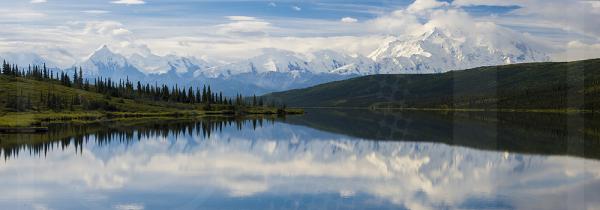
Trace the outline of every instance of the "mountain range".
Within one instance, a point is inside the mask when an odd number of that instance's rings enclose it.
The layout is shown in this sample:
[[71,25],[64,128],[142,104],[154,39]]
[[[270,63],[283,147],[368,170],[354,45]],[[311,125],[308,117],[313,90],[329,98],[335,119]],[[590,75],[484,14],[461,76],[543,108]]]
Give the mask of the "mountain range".
[[[395,38],[383,44],[369,55],[350,55],[330,50],[323,50],[304,54],[278,49],[263,49],[262,54],[246,59],[226,64],[214,63],[193,57],[185,57],[173,55],[160,56],[149,53],[145,55],[137,54],[126,56],[113,52],[105,45],[99,48],[84,60],[64,70],[70,72],[81,65],[85,78],[108,77],[115,79],[126,79],[144,82],[185,86],[199,86],[207,84],[223,91],[227,96],[239,93],[247,95],[302,88],[333,81],[341,80],[359,76],[381,74],[407,74],[442,73],[448,71],[483,66],[529,62],[549,61],[549,57],[524,37],[509,32],[499,33],[492,41],[439,28],[434,28],[419,35],[401,38]],[[0,54],[0,59],[5,59],[21,65],[48,63],[40,56],[32,53],[20,54]]]

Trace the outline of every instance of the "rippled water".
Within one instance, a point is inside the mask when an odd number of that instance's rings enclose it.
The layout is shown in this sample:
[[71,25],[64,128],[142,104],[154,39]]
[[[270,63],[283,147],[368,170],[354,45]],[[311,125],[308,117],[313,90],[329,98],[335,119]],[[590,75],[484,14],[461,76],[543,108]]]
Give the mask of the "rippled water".
[[582,116],[546,115],[517,116],[414,113],[379,113],[353,110],[341,111],[310,110],[306,115],[267,120],[220,119],[216,118],[197,120],[122,122],[116,124],[79,126],[57,125],[46,135],[0,135],[0,143],[4,160],[0,164],[0,209],[596,209],[600,208],[600,179],[599,142],[595,135],[594,119]]

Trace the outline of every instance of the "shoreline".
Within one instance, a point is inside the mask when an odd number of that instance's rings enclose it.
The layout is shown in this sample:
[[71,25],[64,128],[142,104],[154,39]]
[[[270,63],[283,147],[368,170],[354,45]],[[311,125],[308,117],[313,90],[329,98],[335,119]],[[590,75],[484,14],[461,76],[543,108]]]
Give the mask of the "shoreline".
[[0,133],[14,133],[21,130],[27,131],[35,128],[36,131],[43,130],[48,124],[55,123],[83,123],[104,122],[124,120],[128,119],[161,118],[171,119],[186,118],[194,118],[214,116],[231,117],[241,117],[257,115],[296,115],[303,114],[305,110],[299,109],[293,109],[289,108],[282,112],[277,110],[265,109],[242,110],[237,112],[233,110],[209,111],[198,111],[194,110],[180,111],[156,112],[100,112],[96,111],[92,112],[83,112],[79,111],[71,112],[43,112],[39,113],[33,112],[16,112],[0,113]]
[[394,111],[424,111],[447,112],[494,112],[517,113],[553,113],[572,114],[581,113],[585,114],[596,113],[600,113],[600,110],[569,109],[473,109],[469,109],[463,108],[459,109],[439,108],[386,108],[364,107],[292,107],[290,108],[305,109],[325,109],[360,110],[368,110],[387,111],[385,110]]

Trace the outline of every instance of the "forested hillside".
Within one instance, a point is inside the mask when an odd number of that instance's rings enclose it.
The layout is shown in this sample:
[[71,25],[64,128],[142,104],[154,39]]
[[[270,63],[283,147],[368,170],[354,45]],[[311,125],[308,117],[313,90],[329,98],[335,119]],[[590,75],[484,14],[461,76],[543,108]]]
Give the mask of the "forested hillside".
[[188,88],[155,84],[145,84],[124,80],[114,81],[109,78],[96,78],[92,82],[82,78],[82,70],[74,71],[73,75],[68,75],[63,72],[54,72],[43,66],[30,66],[23,68],[4,62],[0,76],[0,127],[7,126],[27,126],[50,120],[93,120],[109,116],[143,116],[174,115],[233,114],[260,114],[287,113],[292,111],[277,107],[273,104],[268,105],[256,97],[244,97],[240,94],[234,98],[225,97],[222,93],[211,90],[210,85],[200,89]]
[[483,67],[459,71],[455,71],[439,74],[402,74],[366,76],[342,81],[328,83],[308,88],[268,94],[263,97],[267,100],[283,101],[290,106],[301,107],[362,107],[395,108],[476,109],[575,109],[595,110],[600,109],[600,59],[584,60],[585,61],[533,63]]
[[169,109],[196,109],[201,108],[207,110],[215,109],[211,106],[225,106],[242,105],[243,101],[241,94],[234,100],[223,96],[222,93],[212,92],[210,86],[202,89],[182,88],[177,86],[169,87],[165,85],[135,83],[127,79],[116,81],[106,78],[97,78],[92,82],[82,77],[82,70],[75,71],[73,75],[68,75],[62,72],[55,73],[44,66],[30,66],[23,68],[4,62],[0,79],[0,110],[8,112],[40,111],[51,110],[55,111],[76,110],[130,111],[153,111]]

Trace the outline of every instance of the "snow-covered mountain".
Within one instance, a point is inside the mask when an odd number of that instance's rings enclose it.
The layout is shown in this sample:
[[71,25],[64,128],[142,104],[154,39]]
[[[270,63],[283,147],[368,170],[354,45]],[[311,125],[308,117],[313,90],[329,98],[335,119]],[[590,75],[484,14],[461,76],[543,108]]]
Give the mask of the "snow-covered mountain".
[[196,76],[219,77],[229,77],[246,73],[253,73],[258,74],[275,72],[280,73],[284,73],[297,74],[310,71],[308,63],[300,55],[290,51],[275,49],[263,49],[263,54],[241,61],[219,66],[217,66],[210,68],[206,71],[199,71],[195,73]]
[[80,67],[83,69],[83,73],[84,77],[92,78],[96,77],[100,77],[116,79],[124,79],[128,78],[131,80],[144,80],[147,74],[145,74],[134,66],[122,55],[113,52],[105,45],[104,45],[90,55],[86,60],[81,63],[74,66],[73,68]]
[[271,73],[286,73],[297,76],[304,73],[317,74],[359,75],[377,74],[375,63],[370,58],[360,55],[352,56],[331,50],[323,50],[304,55],[289,51],[277,49],[264,49],[262,54],[242,61],[224,65],[212,67],[205,71],[200,70],[196,72],[195,76],[202,75],[212,77],[229,77],[240,74],[247,73],[254,73],[258,74]]
[[310,59],[310,63],[309,64],[311,69],[319,70],[323,73],[329,73],[345,75],[363,75],[376,74],[377,70],[374,61],[367,57],[360,55],[352,56],[334,51],[330,50],[322,50],[313,53],[309,55]]
[[483,66],[530,62],[548,61],[550,58],[535,47],[528,44],[532,42],[521,35],[500,29],[494,31],[497,33],[494,38],[482,38],[487,36],[477,36],[462,34],[459,32],[446,30],[439,28],[435,28],[420,35],[407,38],[403,40],[398,39],[385,44],[368,56],[379,65],[379,69],[381,74],[400,73],[437,73]]
[[0,60],[7,61],[13,64],[15,64],[21,67],[26,67],[30,65],[37,65],[41,66],[45,64],[46,64],[47,67],[54,67],[58,66],[56,65],[52,62],[45,59],[41,56],[37,54],[29,52],[16,53],[12,52],[7,52],[3,53],[0,53]]
[[[499,28],[481,32],[489,34],[465,34],[460,31],[447,28],[434,27],[430,30],[414,36],[390,39],[368,56],[358,55],[350,55],[330,50],[323,50],[304,54],[278,49],[264,49],[262,53],[253,57],[239,61],[225,64],[216,64],[192,57],[182,57],[174,55],[159,56],[148,52],[141,54],[134,54],[127,57],[112,51],[105,45],[99,48],[83,61],[72,66],[83,67],[84,77],[109,77],[115,79],[127,79],[155,83],[186,86],[201,86],[207,84],[223,91],[226,95],[243,94],[258,94],[307,87],[327,82],[364,75],[410,73],[437,73],[483,66],[528,62],[548,61],[549,57],[534,42],[523,35],[507,29]],[[25,63],[41,64],[47,62],[40,56],[33,54],[20,55],[0,54],[0,58],[5,57],[20,64]]]
[[129,62],[133,64],[136,68],[141,69],[148,73],[153,74],[158,74],[167,73],[171,71],[179,75],[187,73],[192,73],[198,70],[206,69],[212,66],[211,64],[203,60],[192,57],[181,57],[174,55],[159,56],[150,53],[146,55],[134,54],[128,58]]

